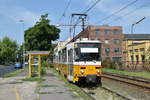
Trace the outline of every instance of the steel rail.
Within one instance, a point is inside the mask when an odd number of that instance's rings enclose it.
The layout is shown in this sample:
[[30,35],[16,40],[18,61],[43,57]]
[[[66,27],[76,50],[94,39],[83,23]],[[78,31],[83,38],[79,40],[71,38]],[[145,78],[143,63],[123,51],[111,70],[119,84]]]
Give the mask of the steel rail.
[[88,93],[82,88],[79,88],[92,100],[96,100],[96,98],[95,98]]
[[123,95],[112,90],[105,87],[100,87],[112,93],[116,94],[116,95],[121,97],[127,100],[133,100],[129,98],[128,97],[124,96]]
[[125,83],[129,84],[134,85],[148,89],[150,89],[150,80],[149,79],[141,78],[132,76],[117,74],[112,73],[104,72],[103,71],[102,78],[106,78],[119,81]]
[[[100,87],[96,87],[102,89],[103,89],[107,91],[120,97],[126,100],[132,100],[132,99],[125,96],[119,93],[105,87],[101,86]],[[98,100],[98,98],[94,98],[93,96],[88,93],[87,93],[85,89],[86,89],[88,88],[82,89],[84,88],[80,88],[82,91],[90,97],[93,99],[91,100]],[[93,90],[92,92],[94,93]]]

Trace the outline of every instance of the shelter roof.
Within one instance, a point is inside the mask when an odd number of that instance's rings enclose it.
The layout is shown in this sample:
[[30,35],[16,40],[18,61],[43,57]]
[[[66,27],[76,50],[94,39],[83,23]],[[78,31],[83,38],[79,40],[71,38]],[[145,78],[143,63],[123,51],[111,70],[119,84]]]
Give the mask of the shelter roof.
[[48,56],[49,55],[49,51],[27,51],[28,56],[29,55],[38,56],[39,55],[44,56]]

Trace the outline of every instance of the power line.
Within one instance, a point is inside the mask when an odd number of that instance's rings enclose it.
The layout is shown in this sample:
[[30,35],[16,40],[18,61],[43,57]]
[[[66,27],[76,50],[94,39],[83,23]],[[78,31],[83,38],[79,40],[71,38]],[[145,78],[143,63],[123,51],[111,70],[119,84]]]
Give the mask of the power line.
[[65,17],[67,11],[70,5],[72,0],[68,0],[67,6],[65,7],[64,11],[59,19],[58,24],[62,19],[64,17]]
[[98,4],[101,0],[97,0],[92,6],[87,9],[84,13],[87,13]]
[[142,5],[139,7],[138,7],[131,11],[117,18],[113,20],[106,24],[114,23],[112,22],[117,21],[120,19],[125,16],[128,16],[132,14],[138,10],[146,6],[150,5],[150,2],[149,2],[147,3],[146,3]]
[[96,23],[100,23],[110,18],[118,13],[119,13],[127,8],[132,5],[136,3],[138,0],[134,0],[134,1],[126,5],[117,11],[113,13],[99,21]]
[[[93,1],[90,2],[88,6],[89,8],[86,10],[85,11],[83,10],[83,13],[85,13],[85,14],[88,13],[92,8],[94,8],[101,0],[98,0],[94,3],[91,6],[90,5]],[[78,19],[76,24],[79,24],[80,22],[78,22],[80,20]],[[89,6],[90,6],[90,7]]]
[[[67,27],[74,26],[74,24],[51,24],[57,27]],[[87,24],[87,25],[84,26],[101,26],[99,25]],[[84,25],[78,24],[80,25],[75,25],[80,27]]]
[[83,12],[87,11],[85,10],[88,9],[91,4],[93,1],[94,0],[91,0],[87,6],[81,11]]
[[[90,6],[87,10],[82,13],[86,13],[85,14],[87,13],[98,4],[101,0],[97,0],[96,2],[91,5],[93,6]],[[76,22],[75,26],[80,23],[79,20],[81,19],[78,18]],[[91,2],[90,1],[90,3],[91,3]]]
[[[99,3],[101,0],[96,0],[96,2],[94,2],[91,6],[89,5],[93,2],[90,2],[88,6],[89,8],[86,8],[88,9],[84,11],[83,9],[83,14],[86,14]],[[73,34],[75,34],[75,29],[78,23],[79,24],[81,22],[80,18],[78,18],[75,24],[73,24],[75,25],[71,27],[70,25],[70,31],[69,31],[71,35],[72,31],[72,29],[73,31],[74,29]],[[73,15],[72,17],[71,15],[71,21],[72,19]],[[71,23],[69,24],[72,24],[72,20]],[[91,7],[89,7],[89,6],[90,6]]]

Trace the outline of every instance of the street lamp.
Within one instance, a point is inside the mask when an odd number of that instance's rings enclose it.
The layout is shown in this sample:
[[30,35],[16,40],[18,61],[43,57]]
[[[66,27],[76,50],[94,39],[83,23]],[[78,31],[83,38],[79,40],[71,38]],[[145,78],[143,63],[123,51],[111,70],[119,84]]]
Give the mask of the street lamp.
[[25,67],[25,43],[24,30],[24,20],[20,20],[18,21],[22,23],[23,38],[23,46],[22,44],[23,48],[23,53],[22,51],[23,55],[23,67]]
[[[136,24],[138,24],[143,21],[146,17],[143,17],[143,18],[136,22],[132,24],[131,29],[131,34],[133,34],[133,29]],[[133,56],[132,61],[132,65],[134,62],[134,52],[133,43],[133,39],[132,42],[132,58]]]

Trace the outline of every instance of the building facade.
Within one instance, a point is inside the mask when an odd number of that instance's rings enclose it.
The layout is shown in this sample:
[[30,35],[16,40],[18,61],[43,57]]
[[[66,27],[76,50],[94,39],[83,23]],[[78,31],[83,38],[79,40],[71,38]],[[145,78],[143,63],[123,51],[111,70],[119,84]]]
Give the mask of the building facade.
[[122,59],[123,54],[122,49],[122,43],[124,39],[124,36],[122,31],[122,27],[118,26],[91,26],[87,27],[84,31],[83,33],[83,31],[78,34],[78,35],[74,37],[74,40],[82,38],[88,38],[90,40],[100,40],[102,43],[101,56],[102,54],[102,60],[104,60],[108,57],[113,61],[121,61]]
[[127,62],[127,65],[133,65],[131,64],[141,65],[145,63],[146,59],[148,59],[149,55],[147,55],[148,53],[148,49],[150,49],[150,34],[124,34],[124,39],[125,39],[123,43],[123,48],[122,46],[123,50],[123,60]]

